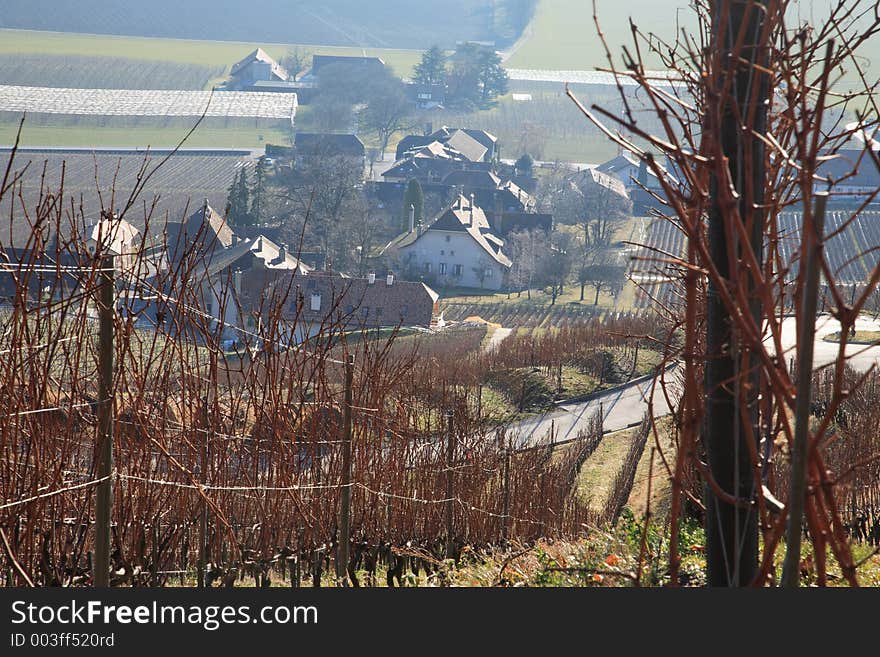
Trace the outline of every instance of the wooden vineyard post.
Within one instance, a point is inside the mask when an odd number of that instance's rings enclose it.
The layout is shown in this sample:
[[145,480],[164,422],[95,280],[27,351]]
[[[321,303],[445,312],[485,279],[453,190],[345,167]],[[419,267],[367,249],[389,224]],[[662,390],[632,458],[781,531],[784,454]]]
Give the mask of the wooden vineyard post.
[[806,280],[802,295],[797,373],[797,383],[795,417],[795,433],[791,456],[792,461],[790,477],[789,512],[786,536],[786,551],[781,580],[783,587],[798,587],[800,582],[800,564],[802,525],[805,504],[808,452],[810,441],[809,427],[813,363],[814,336],[825,212],[828,193],[819,193],[816,197],[816,204],[812,225],[808,225],[806,212],[802,235],[805,245],[806,260],[805,264]]
[[509,516],[510,488],[510,449],[506,448],[504,452],[503,471],[503,502],[502,515],[501,538],[502,547],[506,547],[508,540]]
[[113,409],[114,313],[115,309],[114,290],[114,257],[100,257],[98,313],[99,317],[98,382],[98,411],[97,478],[101,480],[96,489],[95,512],[95,556],[93,577],[94,587],[108,587],[110,571],[110,550],[112,487],[111,477],[113,457]]
[[351,454],[352,426],[352,395],[354,356],[350,354],[345,365],[345,383],[343,417],[342,456],[342,466],[343,474],[340,509],[340,539],[338,549],[338,557],[336,567],[338,579],[344,587],[348,585],[348,571],[350,536],[350,518],[352,471]]
[[453,540],[454,520],[454,503],[453,496],[454,492],[453,479],[453,471],[455,444],[454,441],[454,423],[453,412],[451,409],[446,411],[447,425],[447,442],[446,465],[446,533],[447,537],[446,546],[446,558],[450,559],[454,558]]

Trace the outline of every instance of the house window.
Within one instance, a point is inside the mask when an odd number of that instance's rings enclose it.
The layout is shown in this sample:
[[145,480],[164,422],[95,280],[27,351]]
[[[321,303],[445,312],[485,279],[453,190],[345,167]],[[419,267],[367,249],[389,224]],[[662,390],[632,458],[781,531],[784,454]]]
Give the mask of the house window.
[[486,268],[485,273],[486,278],[492,278],[494,270],[494,269],[490,267],[491,268]]
[[312,293],[311,298],[310,309],[313,311],[319,311],[321,307],[321,295]]
[[346,314],[351,315],[354,311],[354,306],[352,305],[348,305],[346,308]]
[[314,280],[309,280],[307,286],[308,289],[315,289],[316,287],[316,281]]
[[383,308],[381,307],[377,307],[376,312],[377,313],[375,313],[377,317],[381,317],[383,313]]
[[443,250],[441,250],[440,253],[440,255],[445,255],[445,251]]
[[408,305],[404,304],[401,308],[401,315],[402,317],[406,317],[408,313]]
[[448,242],[452,241],[451,240],[451,236],[450,235],[446,235],[445,237],[445,241]]
[[431,263],[429,262],[425,262],[423,266],[423,270],[426,274],[431,272]]
[[369,314],[369,307],[367,306],[365,306],[361,308],[361,313],[363,317],[367,317]]
[[446,263],[440,263],[439,266],[439,272],[441,275],[445,275],[446,273],[447,268]]
[[462,265],[458,264],[457,264],[453,266],[453,276],[460,277],[462,274]]
[[451,250],[450,253],[451,256],[454,256],[455,254],[455,252]]

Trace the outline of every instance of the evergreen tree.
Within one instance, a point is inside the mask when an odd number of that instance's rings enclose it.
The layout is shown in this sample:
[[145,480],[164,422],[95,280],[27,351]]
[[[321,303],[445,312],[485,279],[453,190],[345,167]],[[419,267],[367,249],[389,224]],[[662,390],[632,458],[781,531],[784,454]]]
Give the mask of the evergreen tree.
[[245,167],[242,167],[239,174],[235,179],[229,189],[229,193],[227,201],[227,220],[230,224],[237,225],[250,225],[252,222],[249,210],[249,189]]
[[447,95],[455,104],[464,109],[471,109],[491,106],[497,96],[507,93],[509,86],[508,74],[502,65],[500,56],[493,50],[471,43],[466,43],[459,46],[455,54],[455,62],[448,77],[449,89]]
[[255,224],[261,223],[262,219],[265,191],[265,156],[262,156],[258,159],[255,171],[253,186],[251,190],[250,221]]
[[422,54],[420,63],[415,66],[413,79],[416,83],[429,85],[440,84],[445,84],[446,80],[446,68],[447,56],[439,46],[435,45]]
[[481,96],[484,104],[491,103],[498,96],[506,94],[509,89],[509,77],[500,57],[495,51],[483,50],[478,59],[478,66]]
[[409,182],[405,191],[403,203],[403,228],[404,232],[409,231],[409,211],[411,205],[414,206],[414,221],[417,226],[422,221],[424,208],[424,198],[423,191],[419,182],[417,179],[411,179]]
[[525,153],[517,159],[514,166],[517,173],[521,175],[529,176],[533,174],[534,160],[529,153]]

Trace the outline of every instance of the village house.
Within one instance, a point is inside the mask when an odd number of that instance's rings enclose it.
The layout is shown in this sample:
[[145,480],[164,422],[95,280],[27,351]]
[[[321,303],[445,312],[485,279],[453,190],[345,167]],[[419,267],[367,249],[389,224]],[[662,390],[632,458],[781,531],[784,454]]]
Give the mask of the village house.
[[[444,126],[433,132],[429,126],[424,135],[408,135],[402,138],[398,144],[396,152],[396,160],[403,160],[409,152],[435,142],[446,144],[452,138],[454,142],[451,146],[455,149],[455,142],[466,145],[463,150],[475,149],[464,139],[463,135],[476,142],[485,149],[479,156],[483,161],[492,162],[500,156],[500,147],[496,137],[484,130],[469,128],[452,128]],[[478,151],[471,151],[472,155]]]
[[380,71],[385,68],[385,61],[378,57],[366,56],[353,56],[323,55],[315,54],[312,58],[312,67],[303,77],[304,80],[309,79],[313,76],[319,75],[321,70],[329,66],[346,66],[359,69],[366,73],[373,71]]
[[243,281],[241,296],[246,325],[252,330],[258,330],[265,309],[283,303],[281,317],[288,325],[284,328],[287,339],[294,343],[299,343],[320,333],[399,327],[431,327],[439,313],[439,294],[423,283],[397,280],[392,271],[379,278],[372,272],[365,278],[353,278],[333,272],[322,271],[298,272],[284,273],[264,282],[254,278]]
[[411,99],[419,109],[442,109],[446,101],[446,88],[445,84],[430,84],[410,83],[407,88]]
[[[250,285],[264,285],[280,272],[308,273],[312,269],[292,255],[286,244],[279,244],[260,234],[253,238],[242,238],[236,234],[221,215],[206,203],[179,225],[169,224],[167,229],[170,264],[179,272],[192,272],[185,279],[201,282],[196,296],[199,301],[200,310],[209,316],[211,328],[227,339],[239,337],[239,329],[244,327],[240,295],[243,281],[248,281]],[[183,290],[165,290],[172,299],[177,298]]]
[[396,238],[386,246],[382,253],[395,262],[411,278],[418,277],[428,281],[436,281],[444,285],[500,290],[504,287],[512,262],[502,251],[504,241],[493,232],[484,211],[474,203],[474,199],[460,196],[423,229],[414,225],[414,216],[410,213],[409,230]]

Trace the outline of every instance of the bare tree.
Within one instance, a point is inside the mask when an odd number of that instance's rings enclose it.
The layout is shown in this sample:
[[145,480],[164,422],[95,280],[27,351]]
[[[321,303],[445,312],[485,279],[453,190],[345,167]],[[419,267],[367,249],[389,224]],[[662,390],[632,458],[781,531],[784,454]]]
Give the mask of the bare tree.
[[[656,258],[678,267],[678,289],[669,298],[681,301],[656,306],[680,325],[685,344],[668,349],[683,358],[683,394],[664,385],[668,398],[680,401],[676,409],[677,455],[665,458],[673,485],[669,552],[671,581],[676,582],[680,563],[678,525],[684,498],[703,510],[707,535],[707,572],[710,585],[736,586],[764,584],[774,578],[774,555],[784,535],[787,543],[783,582],[796,586],[800,577],[800,544],[804,520],[812,542],[818,584],[827,583],[826,555],[829,549],[849,584],[857,585],[857,574],[835,489],[841,477],[878,456],[863,453],[831,472],[827,447],[842,403],[862,381],[847,383],[846,337],[880,281],[880,264],[873,260],[860,292],[840,278],[822,233],[827,194],[841,178],[823,178],[821,168],[861,131],[876,124],[875,82],[869,82],[856,51],[880,31],[880,16],[870,2],[832,2],[826,21],[792,26],[789,1],[717,0],[696,5],[701,26],[694,37],[663,45],[634,28],[635,47],[615,75],[631,78],[643,92],[641,109],[621,91],[625,111],[620,116],[596,107],[588,109],[569,92],[584,114],[613,140],[646,164],[660,182],[672,224],[684,234],[684,253],[658,252]],[[828,397],[810,421],[812,353],[818,274],[825,278],[827,302],[841,323],[840,346],[826,392]],[[793,205],[802,209],[801,239],[792,257],[785,257],[779,243],[779,214]],[[784,313],[794,297],[799,335],[796,367],[790,369],[782,356]],[[640,56],[650,50],[672,73],[666,81],[651,79]],[[871,190],[849,210],[850,218],[834,230],[844,232],[880,191]],[[663,121],[661,135],[644,131],[639,110],[646,107]],[[832,89],[841,69],[862,83],[860,89],[840,93]],[[773,443],[790,445],[791,461],[773,461]],[[675,165],[675,180],[651,152],[659,151]],[[866,144],[863,156],[880,166],[878,156]],[[859,121],[846,125],[841,118],[851,111]],[[692,482],[703,481],[703,500]],[[843,259],[860,258],[863,254],[845,253]]]

